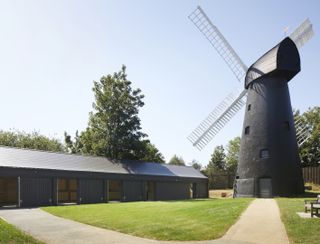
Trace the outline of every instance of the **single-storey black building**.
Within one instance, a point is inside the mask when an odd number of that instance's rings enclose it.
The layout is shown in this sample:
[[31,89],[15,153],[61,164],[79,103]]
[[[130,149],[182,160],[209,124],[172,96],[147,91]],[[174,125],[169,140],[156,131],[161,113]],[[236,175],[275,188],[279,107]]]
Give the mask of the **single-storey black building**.
[[86,203],[102,203],[110,201],[141,201],[164,200],[172,200],[208,197],[208,179],[197,170],[192,167],[133,161],[117,160],[112,160],[102,157],[86,156],[62,153],[38,151],[34,150],[5,147],[0,147],[0,206],[13,206],[22,207],[46,206],[73,203],[77,204]]

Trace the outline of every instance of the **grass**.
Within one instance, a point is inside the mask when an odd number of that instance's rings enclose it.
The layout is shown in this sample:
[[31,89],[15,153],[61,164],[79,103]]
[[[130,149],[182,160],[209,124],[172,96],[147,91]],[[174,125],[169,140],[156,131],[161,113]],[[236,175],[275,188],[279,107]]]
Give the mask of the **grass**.
[[0,243],[7,244],[21,244],[19,243],[28,244],[38,244],[43,243],[39,241],[30,236],[19,230],[15,227],[9,224],[0,218]]
[[228,229],[233,224],[234,224],[242,212],[248,206],[252,199],[208,199],[204,200],[197,200],[177,201],[155,202],[112,203],[102,204],[94,204],[70,206],[48,207],[42,209],[54,215],[91,225],[133,235],[152,239],[163,240],[209,240],[221,237]]
[[291,243],[299,243],[318,244],[319,242],[320,218],[306,219],[300,218],[295,212],[304,212],[304,200],[309,199],[315,199],[318,193],[314,193],[310,192],[305,195],[310,198],[278,198],[277,200],[281,213],[281,217],[284,224]]

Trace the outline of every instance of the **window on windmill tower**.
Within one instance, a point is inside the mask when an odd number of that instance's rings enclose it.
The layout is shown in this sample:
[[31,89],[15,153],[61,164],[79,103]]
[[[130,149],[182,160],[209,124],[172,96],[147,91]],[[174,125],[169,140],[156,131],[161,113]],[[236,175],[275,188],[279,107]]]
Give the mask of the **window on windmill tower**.
[[248,135],[250,132],[250,127],[248,126],[246,127],[245,128],[245,132],[244,130],[245,135]]
[[251,104],[249,104],[247,110],[250,111],[251,109]]
[[289,121],[285,121],[284,124],[284,128],[289,131],[290,131],[290,126]]
[[270,157],[269,152],[269,150],[267,149],[261,149],[260,152],[260,157],[261,159],[265,159]]

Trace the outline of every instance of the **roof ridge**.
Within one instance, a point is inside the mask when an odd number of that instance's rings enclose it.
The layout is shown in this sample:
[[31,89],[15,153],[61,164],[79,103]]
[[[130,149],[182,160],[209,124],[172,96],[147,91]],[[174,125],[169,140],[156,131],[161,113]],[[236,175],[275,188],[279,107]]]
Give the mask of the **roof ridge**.
[[40,152],[56,154],[60,154],[72,156],[76,156],[91,157],[102,158],[109,159],[109,158],[101,156],[88,155],[84,154],[76,153],[71,153],[60,151],[49,151],[38,149],[28,148],[20,147],[8,146],[4,145],[0,145],[0,148],[5,148],[21,150],[30,151]]
[[[3,145],[0,145],[0,148],[5,148],[19,150],[30,151],[55,154],[61,155],[72,156],[84,157],[91,158],[96,158],[106,159],[114,163],[124,163],[128,162],[141,163],[156,164],[160,164],[162,163],[144,161],[140,160],[122,159],[113,159],[106,157],[94,155],[89,155],[78,153],[71,153],[59,151],[49,151],[37,149],[33,149],[20,147],[16,147]],[[189,165],[172,165],[167,163],[163,163],[163,165],[166,165],[170,167],[174,166],[175,167],[193,167]]]

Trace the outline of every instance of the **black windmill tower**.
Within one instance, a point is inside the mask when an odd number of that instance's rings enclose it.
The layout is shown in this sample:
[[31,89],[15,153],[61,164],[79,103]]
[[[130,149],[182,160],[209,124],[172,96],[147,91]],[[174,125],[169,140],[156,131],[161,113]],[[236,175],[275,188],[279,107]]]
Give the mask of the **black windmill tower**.
[[212,139],[232,118],[246,104],[238,167],[234,187],[236,197],[262,197],[285,196],[302,193],[304,188],[298,149],[308,138],[308,134],[298,121],[294,121],[289,92],[288,83],[300,70],[300,59],[298,50],[313,36],[312,23],[307,19],[288,37],[284,38],[280,43],[267,52],[248,68],[241,60],[234,50],[199,6],[188,17],[203,34],[224,60],[240,82],[245,76],[244,83],[245,89],[228,95],[191,134],[188,139],[200,150],[206,146]]

